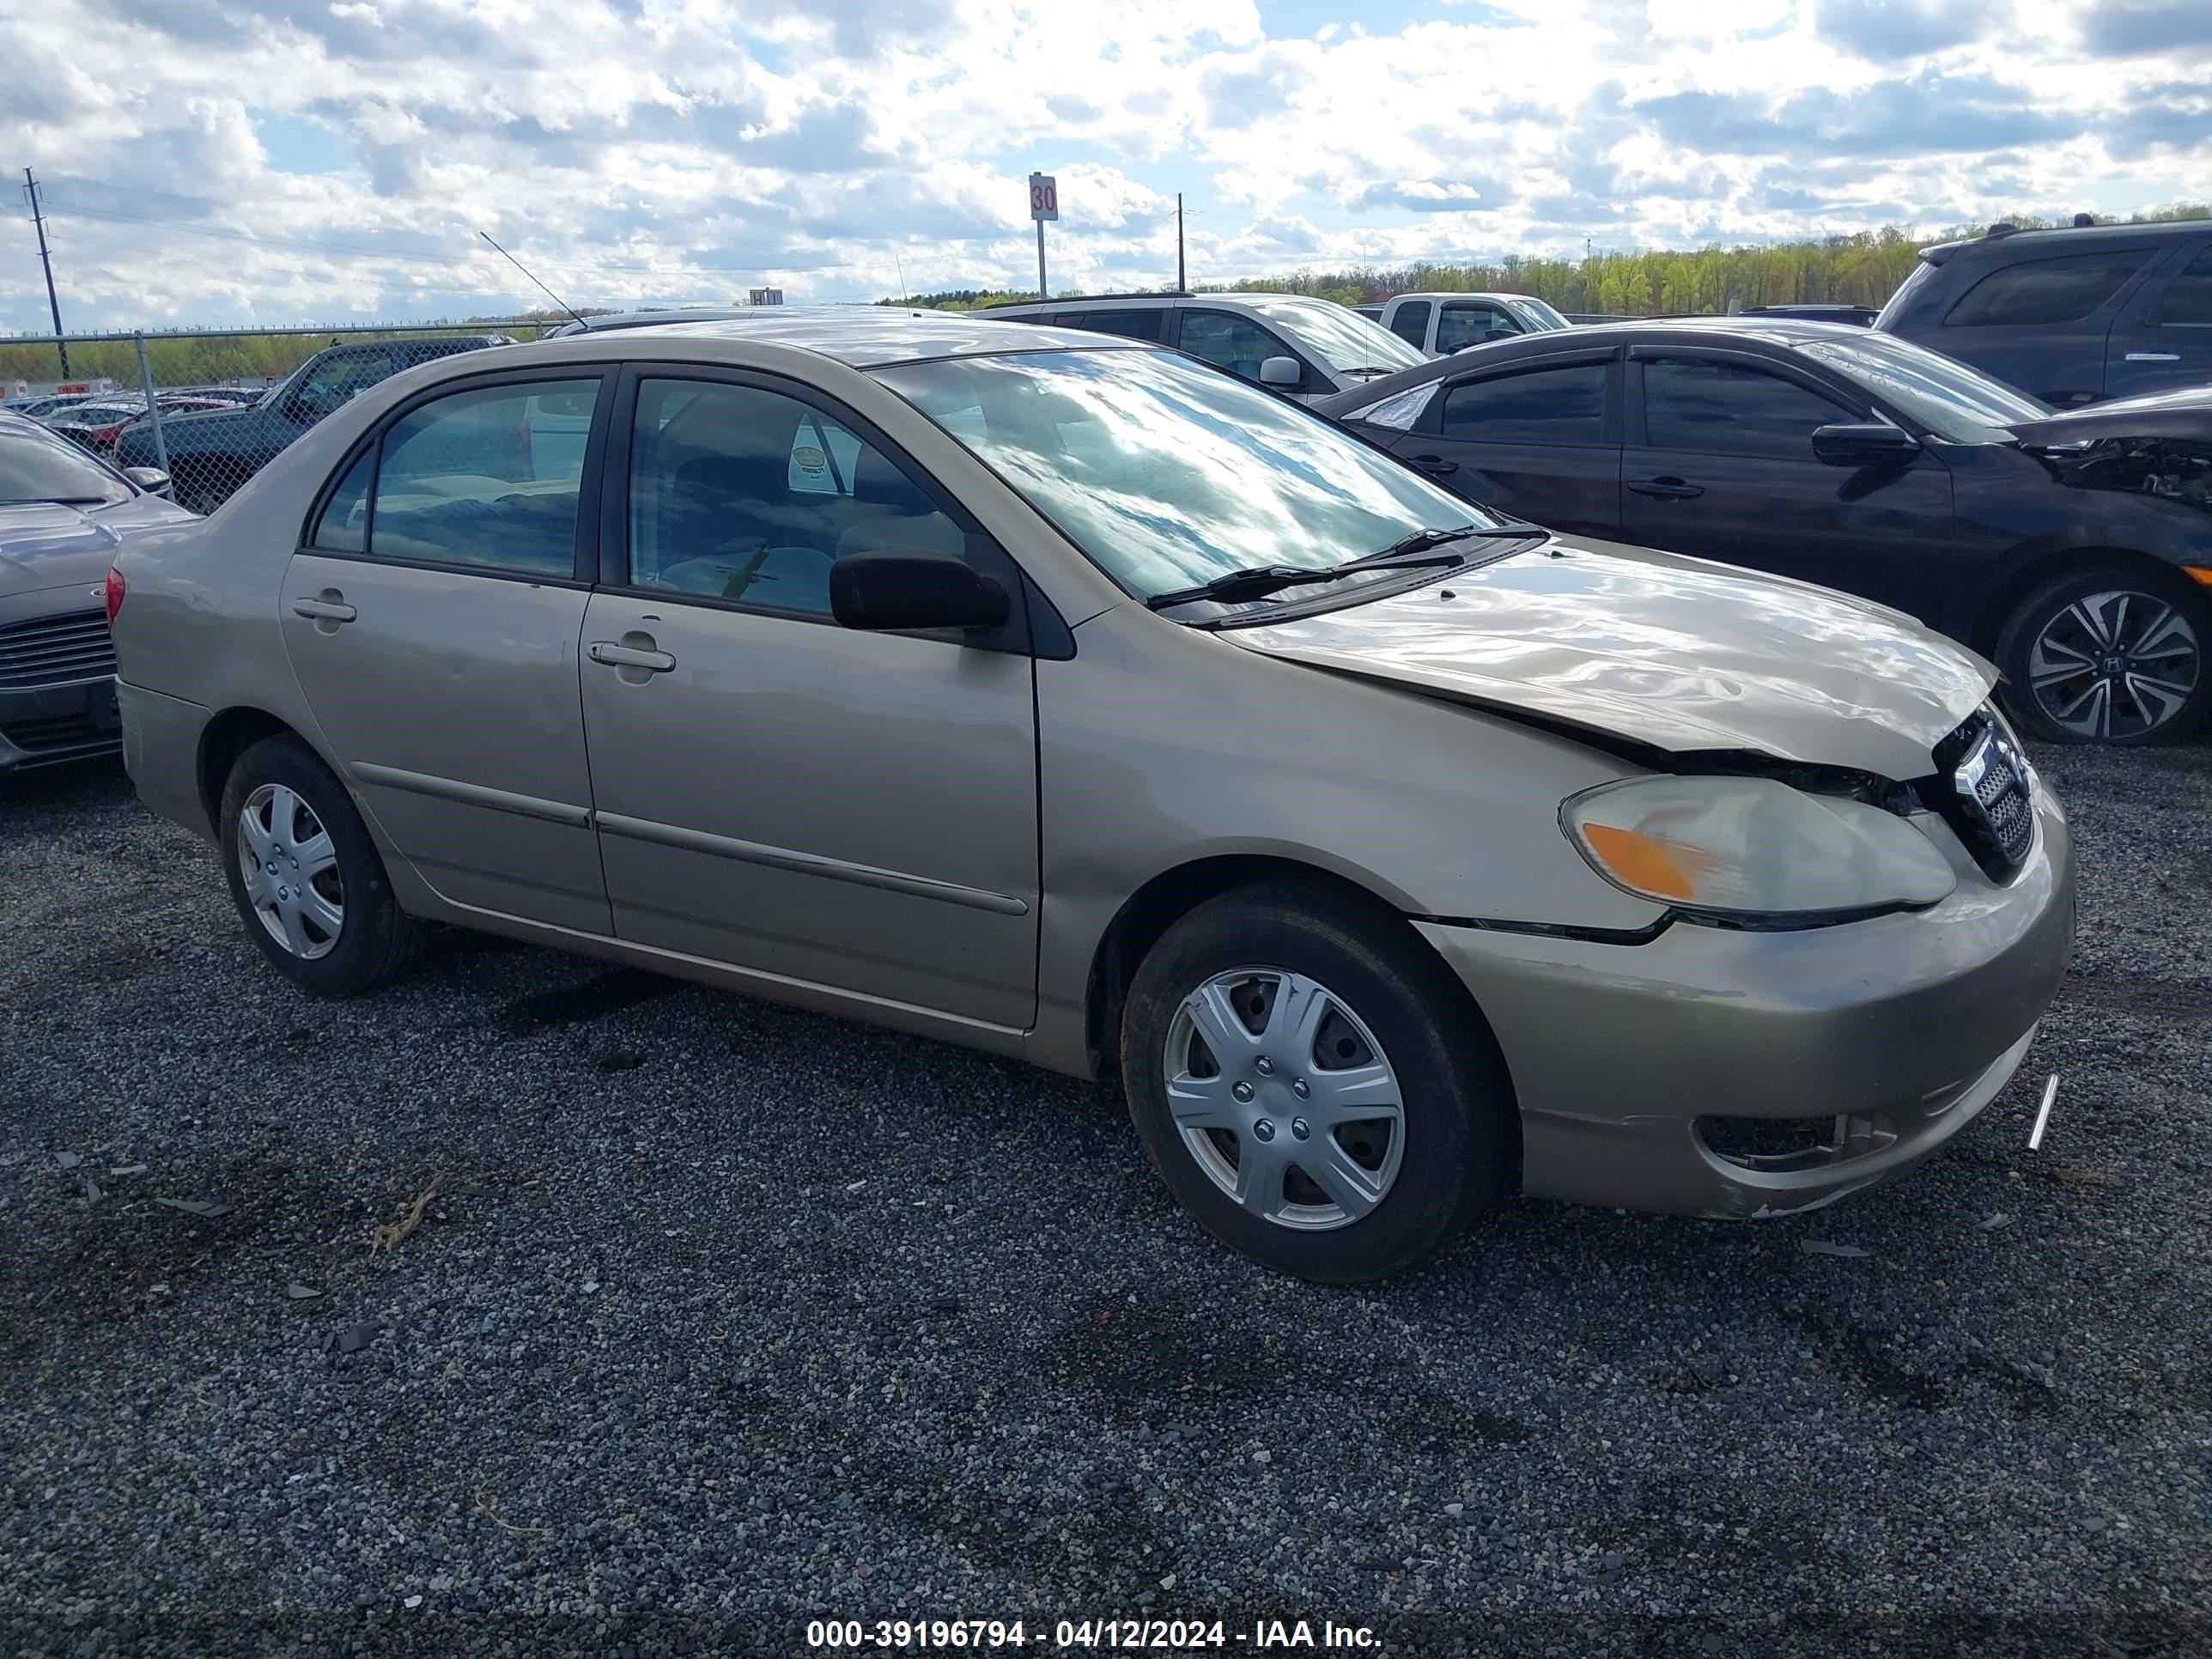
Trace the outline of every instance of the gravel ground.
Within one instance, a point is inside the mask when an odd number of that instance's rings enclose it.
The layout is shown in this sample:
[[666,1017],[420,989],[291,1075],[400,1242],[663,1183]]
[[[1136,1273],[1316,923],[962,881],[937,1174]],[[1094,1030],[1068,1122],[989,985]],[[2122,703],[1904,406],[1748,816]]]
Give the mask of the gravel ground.
[[[1271,1279],[1211,1244],[1169,1204],[1110,1093],[954,1049],[532,949],[452,934],[411,981],[362,1003],[311,1005],[258,963],[231,912],[209,848],[141,810],[107,768],[0,787],[0,1652],[803,1652],[809,1617],[1024,1619],[1032,1646],[1060,1620],[1127,1613],[1224,1619],[1226,1651],[1261,1618],[1367,1626],[1391,1653],[2199,1655],[2212,1650],[2212,749],[2044,757],[2077,822],[2085,898],[2078,962],[2022,1080],[1931,1164],[1825,1213],[1772,1224],[1719,1224],[1521,1203],[1410,1279],[1352,1293]],[[2023,1150],[2037,1085],[2053,1068],[2066,1080],[2045,1150]],[[444,1185],[396,1249],[365,1246],[442,1171]]]

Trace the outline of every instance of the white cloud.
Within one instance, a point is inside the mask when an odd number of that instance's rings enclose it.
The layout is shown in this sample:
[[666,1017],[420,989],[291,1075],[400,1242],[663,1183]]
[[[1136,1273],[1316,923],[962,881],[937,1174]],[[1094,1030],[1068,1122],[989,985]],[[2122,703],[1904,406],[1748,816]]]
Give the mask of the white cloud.
[[[1055,287],[1161,283],[1173,271],[1173,192],[1189,192],[1192,275],[1220,278],[1328,263],[1467,257],[1838,230],[1908,216],[1930,226],[1988,211],[2118,210],[2212,191],[2212,99],[2186,65],[2208,12],[2169,0],[1463,0],[1410,22],[1371,3],[1272,38],[1253,0],[49,0],[0,15],[10,91],[0,106],[0,157],[46,178],[65,319],[76,326],[488,313],[538,298],[475,237],[486,228],[579,303],[720,300],[774,282],[797,297],[871,297],[901,288],[1025,285],[1035,266],[1022,180],[1032,166],[1059,173],[1065,216],[1049,235]],[[0,231],[0,326],[42,326],[43,293],[27,219]]]

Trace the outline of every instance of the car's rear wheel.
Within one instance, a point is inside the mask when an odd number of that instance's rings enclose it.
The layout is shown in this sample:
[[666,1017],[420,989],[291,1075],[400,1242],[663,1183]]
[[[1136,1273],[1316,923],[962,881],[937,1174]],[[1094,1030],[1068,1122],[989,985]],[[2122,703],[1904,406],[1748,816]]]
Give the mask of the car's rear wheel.
[[1458,987],[1401,920],[1322,887],[1289,886],[1249,889],[1207,902],[1172,926],[1143,960],[1128,993],[1121,1035],[1121,1065],[1132,1116],[1153,1164],[1178,1200],[1213,1236],[1269,1267],[1316,1281],[1345,1283],[1376,1279],[1415,1266],[1497,1201],[1516,1180],[1517,1120],[1503,1062]]
[[1995,656],[2006,678],[2005,705],[2026,734],[2053,743],[2134,745],[2177,741],[2201,727],[2212,710],[2212,665],[2205,659],[2212,641],[2212,608],[2181,579],[2149,568],[2104,566],[2069,573],[2035,588],[2017,605],[1999,635]]
[[346,996],[372,989],[402,971],[415,953],[422,926],[398,908],[379,852],[343,787],[313,754],[295,738],[276,736],[252,744],[237,761],[225,786],[221,807],[222,854],[228,884],[249,937],[274,965],[303,989],[318,995]]

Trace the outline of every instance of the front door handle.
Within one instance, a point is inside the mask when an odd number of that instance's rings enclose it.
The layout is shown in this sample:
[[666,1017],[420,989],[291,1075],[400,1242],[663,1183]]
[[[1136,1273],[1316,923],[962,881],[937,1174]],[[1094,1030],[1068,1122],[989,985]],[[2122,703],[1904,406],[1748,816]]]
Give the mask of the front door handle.
[[593,662],[611,667],[642,670],[654,673],[668,672],[677,665],[673,655],[659,650],[611,641],[596,641],[589,644],[587,654]]
[[2130,362],[2179,362],[2180,356],[2179,353],[2143,351],[2126,353],[2125,361]]
[[1424,471],[1438,476],[1447,475],[1458,470],[1458,464],[1437,454],[1431,453],[1416,455],[1410,458],[1413,465]]
[[1655,478],[1631,481],[1626,485],[1632,492],[1660,500],[1692,499],[1705,494],[1704,487],[1689,483],[1680,477],[1662,476]]
[[358,614],[356,607],[343,602],[334,590],[325,590],[324,593],[317,597],[295,599],[292,605],[293,612],[300,617],[319,622],[343,623],[355,620]]

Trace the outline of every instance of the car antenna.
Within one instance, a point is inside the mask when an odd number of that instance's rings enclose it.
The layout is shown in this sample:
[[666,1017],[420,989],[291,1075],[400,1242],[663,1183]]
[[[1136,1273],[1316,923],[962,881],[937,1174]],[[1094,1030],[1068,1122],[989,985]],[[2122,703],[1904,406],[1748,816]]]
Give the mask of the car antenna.
[[556,295],[486,233],[480,229],[478,234],[512,264],[571,318],[588,329],[588,325],[581,315]]

